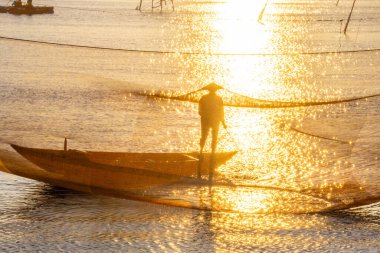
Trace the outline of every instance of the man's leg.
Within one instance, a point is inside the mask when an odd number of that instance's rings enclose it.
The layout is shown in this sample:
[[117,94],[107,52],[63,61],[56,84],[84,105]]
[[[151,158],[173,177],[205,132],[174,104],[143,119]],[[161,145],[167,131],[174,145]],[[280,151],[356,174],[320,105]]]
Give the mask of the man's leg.
[[216,151],[216,149],[218,141],[219,124],[218,124],[214,126],[213,125],[212,132],[212,153],[213,155]]
[[201,119],[201,131],[200,148],[200,153],[202,154],[208,135],[210,129],[210,125],[208,121],[204,119]]
[[210,158],[209,176],[209,183],[211,184],[213,179],[215,166],[215,156],[218,139],[219,125],[218,123],[217,125],[213,126],[212,131],[212,152]]
[[198,165],[197,170],[197,178],[200,179],[201,179],[201,172],[203,160],[203,151],[208,135],[210,129],[210,125],[208,121],[202,118],[201,121],[201,131],[200,148],[200,152]]

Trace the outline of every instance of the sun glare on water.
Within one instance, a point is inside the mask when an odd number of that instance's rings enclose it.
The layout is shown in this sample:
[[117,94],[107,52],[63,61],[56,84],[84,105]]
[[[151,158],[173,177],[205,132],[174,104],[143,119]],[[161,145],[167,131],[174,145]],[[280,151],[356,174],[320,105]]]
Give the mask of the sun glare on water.
[[220,52],[243,54],[253,53],[253,52],[257,53],[259,49],[266,48],[271,37],[271,35],[265,31],[266,27],[258,20],[265,3],[264,1],[256,1],[240,0],[238,1],[229,1],[224,4],[216,6],[215,12],[217,16],[215,20],[212,24],[213,28],[220,33],[220,38],[218,48]]
[[215,16],[209,24],[208,29],[215,31],[214,44],[213,52],[222,53],[223,57],[215,57],[212,64],[218,68],[218,73],[215,78],[217,82],[228,88],[243,94],[255,94],[255,96],[263,96],[263,92],[273,86],[274,63],[260,56],[260,54],[271,52],[273,49],[274,34],[270,31],[271,24],[265,25],[258,19],[267,1],[259,1],[239,0],[237,1],[229,1],[214,6]]
[[[289,125],[297,118],[303,117],[304,113],[303,109],[282,110],[274,109],[254,109],[226,108],[226,120],[234,141],[224,129],[220,129],[220,138],[219,151],[241,149],[234,161],[226,166],[217,169],[223,178],[232,179],[237,184],[254,184],[278,187],[279,191],[268,188],[258,190],[254,187],[214,188],[212,196],[214,209],[225,209],[252,212],[276,212],[277,207],[282,205],[282,212],[295,212],[292,202],[287,200],[301,201],[309,204],[297,209],[310,212],[309,207],[322,210],[329,207],[329,202],[322,199],[315,198],[289,191],[281,191],[281,187],[286,188],[292,186],[295,190],[299,184],[297,180],[302,176],[306,178],[313,173],[318,174],[318,164],[324,161],[321,152],[322,148],[313,143],[305,143],[305,147],[300,147],[302,141],[294,137],[300,137],[289,130]],[[286,57],[274,55],[266,55],[278,52],[286,52],[288,48],[292,48],[291,41],[283,38],[287,27],[280,29],[275,21],[265,22],[265,18],[259,20],[267,1],[229,0],[225,2],[213,5],[214,16],[209,20],[200,23],[205,29],[212,31],[213,36],[205,37],[203,43],[212,47],[205,47],[217,55],[209,56],[203,56],[192,62],[193,70],[201,80],[208,80],[213,81],[236,93],[258,99],[272,101],[287,101],[286,95],[290,94],[300,99],[304,96],[298,88],[299,80],[297,74],[307,75],[308,70],[304,68],[304,57]],[[273,11],[274,6],[269,5],[266,11]],[[220,90],[219,95],[226,95],[226,90]]]

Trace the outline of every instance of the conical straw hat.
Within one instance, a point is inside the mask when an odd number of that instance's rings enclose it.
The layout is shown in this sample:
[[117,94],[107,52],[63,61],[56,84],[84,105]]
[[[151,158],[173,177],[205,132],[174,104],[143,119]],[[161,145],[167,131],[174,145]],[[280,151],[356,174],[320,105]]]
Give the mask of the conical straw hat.
[[215,91],[221,89],[223,89],[223,87],[219,85],[218,85],[215,83],[211,83],[206,86],[202,88],[202,90]]

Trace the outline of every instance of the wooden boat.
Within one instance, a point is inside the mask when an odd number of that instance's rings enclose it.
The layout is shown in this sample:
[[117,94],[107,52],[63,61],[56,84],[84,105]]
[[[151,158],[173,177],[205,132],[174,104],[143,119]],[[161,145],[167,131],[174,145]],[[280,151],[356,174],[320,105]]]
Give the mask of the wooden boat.
[[[235,185],[228,182],[220,182],[213,184],[213,196],[210,203],[202,202],[210,200],[209,194],[204,200],[201,194],[194,199],[192,194],[177,198],[176,193],[196,188],[201,190],[207,187],[209,192],[207,181],[194,179],[194,171],[197,165],[196,153],[134,153],[100,152],[68,150],[68,151],[29,148],[13,145],[12,146],[18,153],[0,149],[0,171],[80,191],[136,200],[147,201],[153,203],[199,209],[227,211],[242,211],[242,207],[246,206],[246,212],[265,213],[307,213],[326,212],[354,207],[374,203],[380,200],[378,195],[370,195],[358,185],[348,185],[335,191],[332,187],[327,191],[319,187],[301,190],[297,190],[265,185]],[[217,153],[216,166],[223,164],[234,156],[235,152]],[[206,154],[202,172],[206,173],[211,154]],[[252,197],[246,198],[249,191],[255,196],[265,196],[265,198],[252,202]],[[165,187],[152,187],[156,186],[164,186],[171,183],[175,183],[169,187],[170,193],[165,192]],[[238,203],[247,203],[242,206]],[[359,190],[363,194],[357,194]]]
[[45,14],[50,14],[54,13],[54,7],[48,6],[28,6],[25,5],[17,7],[15,6],[0,6],[0,13],[8,13],[16,15],[24,15]]
[[[57,150],[29,148],[11,144],[11,146],[22,156],[39,167],[39,171],[22,171],[21,176],[31,178],[69,188],[78,189],[76,186],[87,187],[107,190],[115,192],[127,191],[133,189],[143,189],[149,187],[169,184],[192,178],[196,175],[196,169],[199,162],[197,153],[134,153],[112,152],[104,152],[69,150]],[[237,152],[215,153],[215,168],[225,163],[234,156]],[[207,175],[210,162],[211,154],[205,153],[201,168],[202,174]],[[20,173],[10,173],[20,175]]]

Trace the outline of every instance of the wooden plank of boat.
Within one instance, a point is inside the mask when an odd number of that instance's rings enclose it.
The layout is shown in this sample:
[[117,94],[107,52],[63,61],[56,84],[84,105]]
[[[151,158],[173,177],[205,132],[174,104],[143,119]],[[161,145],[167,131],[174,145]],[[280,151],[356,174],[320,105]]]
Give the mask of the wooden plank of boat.
[[[138,153],[104,152],[97,152],[89,151],[84,153],[84,154],[90,161],[101,164],[124,167],[130,167],[176,175],[187,176],[194,176],[199,162],[197,152],[187,153]],[[235,152],[215,153],[215,166],[216,168],[223,164],[233,157],[237,153]],[[208,174],[208,169],[210,165],[211,153],[203,153],[204,159],[201,165],[201,172],[203,175]]]
[[8,6],[0,6],[0,13],[7,13],[9,8]]
[[[47,172],[56,179],[76,184],[107,189],[115,189],[120,190],[142,188],[160,185],[170,184],[195,175],[198,160],[194,158],[197,153],[141,153],[101,152],[69,150],[70,151],[28,148],[16,145],[11,145],[18,153],[31,162]],[[237,152],[229,152],[225,153],[217,153],[215,159],[215,167],[219,166],[223,164],[234,156]],[[206,175],[210,158],[210,154],[205,154],[204,165],[201,171]]]
[[50,14],[54,13],[54,7],[48,6],[24,6],[26,5],[18,7],[14,6],[0,6],[0,13],[8,13],[16,15],[21,15],[26,14],[24,15],[43,14]]

